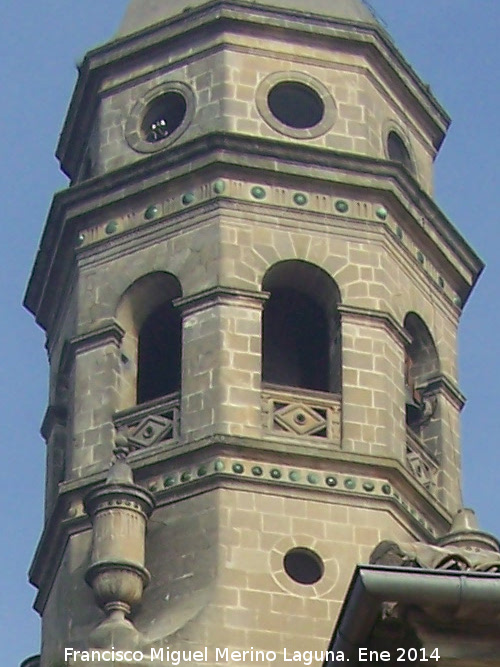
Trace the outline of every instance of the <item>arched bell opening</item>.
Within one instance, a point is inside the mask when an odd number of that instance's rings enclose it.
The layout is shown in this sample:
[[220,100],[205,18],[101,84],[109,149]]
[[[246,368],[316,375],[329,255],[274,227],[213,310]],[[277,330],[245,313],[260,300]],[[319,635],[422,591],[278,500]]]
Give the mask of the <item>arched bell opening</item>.
[[139,404],[180,391],[181,383],[181,362],[182,328],[181,318],[171,301],[167,301],[154,310],[146,319],[140,330],[138,340],[137,397],[137,403]]
[[403,324],[411,341],[405,347],[405,417],[408,430],[424,444],[428,452],[438,458],[440,450],[440,423],[437,397],[429,393],[429,381],[437,376],[441,370],[436,346],[427,326],[416,313],[408,313]]
[[270,295],[263,312],[262,331],[262,381],[267,384],[285,386],[292,388],[335,393],[341,390],[341,346],[340,325],[337,307],[340,301],[339,289],[329,275],[318,267],[304,261],[290,260],[278,263],[269,269],[264,278],[263,287]]
[[182,319],[172,302],[183,295],[179,280],[171,274],[164,272],[155,272],[141,277],[130,286],[121,298],[117,313],[118,321],[125,331],[121,352],[122,366],[122,374],[120,391],[121,409],[130,408],[180,391],[181,385],[182,353]]
[[396,131],[391,130],[387,136],[387,146],[386,148],[389,159],[395,162],[402,164],[406,169],[412,173],[415,171],[414,164],[409,151],[401,136]]

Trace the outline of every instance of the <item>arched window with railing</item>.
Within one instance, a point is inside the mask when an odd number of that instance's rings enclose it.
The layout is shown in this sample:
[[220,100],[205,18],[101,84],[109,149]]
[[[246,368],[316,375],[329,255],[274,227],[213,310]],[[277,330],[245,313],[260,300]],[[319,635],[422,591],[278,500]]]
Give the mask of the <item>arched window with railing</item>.
[[141,277],[130,286],[121,298],[117,315],[118,321],[125,331],[122,347],[123,374],[121,391],[122,407],[142,404],[180,391],[181,384],[182,336],[182,323],[180,314],[174,306],[174,300],[182,295],[180,283],[174,275],[164,272],[154,272]]
[[262,321],[262,378],[266,411],[266,427],[277,432],[282,431],[296,435],[312,435],[338,441],[340,436],[341,346],[341,336],[338,306],[340,302],[339,290],[331,277],[322,269],[308,262],[296,260],[285,260],[274,265],[265,273],[262,288],[270,296],[264,306]]
[[440,371],[440,365],[437,349],[429,329],[421,318],[415,312],[409,312],[404,321],[404,327],[410,341],[405,347],[405,415],[407,428],[425,447],[427,451],[435,457],[439,459],[440,449],[440,423],[437,406],[437,399],[431,392],[431,380],[436,378]]

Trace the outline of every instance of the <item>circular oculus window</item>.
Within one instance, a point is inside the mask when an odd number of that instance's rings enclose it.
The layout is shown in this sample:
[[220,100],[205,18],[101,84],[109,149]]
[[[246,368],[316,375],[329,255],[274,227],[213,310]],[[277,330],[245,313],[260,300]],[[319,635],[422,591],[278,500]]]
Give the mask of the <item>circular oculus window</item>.
[[256,106],[264,120],[274,129],[282,134],[301,139],[315,138],[327,132],[332,126],[336,119],[336,109],[334,101],[326,87],[314,78],[299,72],[281,72],[272,74],[261,83],[257,92]]
[[168,91],[151,102],[145,111],[141,126],[141,131],[144,139],[150,143],[155,143],[171,136],[181,125],[186,115],[187,107],[186,99],[180,92],[174,91]]
[[309,86],[302,83],[293,81],[294,82],[283,82],[279,83],[272,88],[268,95],[268,105],[271,112],[279,121],[290,128],[299,129],[309,129],[319,124],[324,116],[325,106],[323,101],[317,92]]
[[135,106],[127,122],[126,129],[126,138],[131,148],[139,152],[149,153],[163,149],[176,141],[187,128],[194,115],[195,100],[193,91],[185,84],[181,82],[170,82],[149,91]]
[[324,563],[318,554],[310,549],[303,547],[296,547],[288,551],[283,558],[283,564],[285,571],[291,579],[300,584],[305,585],[312,585],[320,581],[324,574]]

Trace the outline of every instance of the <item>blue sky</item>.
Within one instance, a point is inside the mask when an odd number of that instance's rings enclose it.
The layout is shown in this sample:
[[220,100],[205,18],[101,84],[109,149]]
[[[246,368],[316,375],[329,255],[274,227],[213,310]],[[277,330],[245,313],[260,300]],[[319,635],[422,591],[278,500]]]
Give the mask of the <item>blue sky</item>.
[[[0,295],[2,349],[4,354],[0,377],[3,420],[1,483],[2,523],[0,622],[0,664],[17,666],[23,658],[38,651],[38,618],[31,608],[35,592],[26,582],[26,574],[41,529],[44,467],[44,445],[38,433],[45,408],[48,374],[42,334],[20,304],[53,191],[66,186],[53,155],[76,76],[75,64],[89,48],[108,39],[116,29],[127,0],[43,0],[6,0],[2,3],[0,79],[2,98],[0,113],[3,142],[0,169],[0,188],[3,214],[0,271],[2,289]],[[436,198],[444,211],[488,265],[465,310],[461,327],[461,387],[469,400],[463,414],[463,459],[465,504],[476,508],[483,528],[500,535],[499,486],[500,451],[497,433],[500,367],[500,314],[498,293],[500,282],[500,232],[498,228],[499,154],[500,56],[496,35],[500,26],[500,4],[495,0],[371,0],[404,55],[439,98],[454,120],[436,164]]]

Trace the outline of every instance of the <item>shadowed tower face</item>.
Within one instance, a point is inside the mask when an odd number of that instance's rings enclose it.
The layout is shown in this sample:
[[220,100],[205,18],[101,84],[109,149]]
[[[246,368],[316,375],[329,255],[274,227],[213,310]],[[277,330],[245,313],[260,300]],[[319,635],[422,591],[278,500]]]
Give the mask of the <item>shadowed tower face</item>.
[[[433,162],[450,120],[361,0],[163,2],[133,0],[116,38],[85,56],[57,153],[72,186],[55,197],[26,295],[26,305],[46,332],[50,361],[50,396],[42,433],[47,441],[46,524],[30,576],[39,590],[35,605],[43,620],[42,667],[54,667],[66,648],[134,646],[208,651],[208,664],[215,664],[215,647],[283,652],[325,648],[353,571],[381,540],[431,542],[448,531],[453,514],[461,508],[459,422],[463,398],[457,386],[456,334],[459,316],[483,265],[432,200]],[[117,443],[122,462],[107,476]]]

